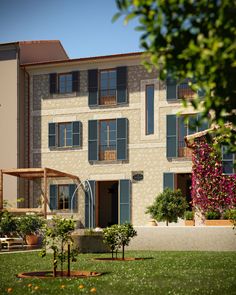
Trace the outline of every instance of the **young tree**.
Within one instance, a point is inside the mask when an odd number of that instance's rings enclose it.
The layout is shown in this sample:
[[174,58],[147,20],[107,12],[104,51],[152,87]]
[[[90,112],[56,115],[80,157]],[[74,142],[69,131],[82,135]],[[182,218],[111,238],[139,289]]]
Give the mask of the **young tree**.
[[136,229],[135,231],[132,224],[126,223],[127,224],[120,225],[119,228],[119,243],[122,248],[122,258],[124,261],[125,251],[125,246],[128,246],[130,242],[131,238],[132,238],[138,235]]
[[152,206],[147,207],[147,209],[146,213],[149,213],[152,217],[158,221],[166,221],[166,225],[168,226],[169,222],[177,222],[177,218],[183,218],[184,216],[185,211],[188,205],[180,190],[173,191],[168,188],[167,187],[164,191],[157,196]]
[[230,126],[223,125],[228,122],[232,123],[233,128],[236,126],[236,102],[235,98],[236,88],[236,45],[235,41],[236,33],[236,24],[235,20],[236,10],[236,2],[228,0],[220,1],[213,1],[203,0],[193,1],[185,0],[181,1],[177,0],[116,0],[119,11],[113,18],[115,21],[120,15],[125,15],[125,23],[134,18],[138,18],[140,25],[136,28],[142,32],[140,40],[141,47],[147,52],[150,59],[150,63],[159,70],[161,79],[166,79],[169,72],[174,79],[183,80],[186,78],[194,79],[195,83],[191,87],[195,90],[203,89],[205,93],[205,98],[203,102],[198,95],[191,103],[195,109],[199,109],[199,105],[203,106],[203,118],[208,119],[208,114],[213,113],[212,122],[219,125],[218,134],[227,134],[226,143],[231,144],[231,150],[236,151],[236,131]]

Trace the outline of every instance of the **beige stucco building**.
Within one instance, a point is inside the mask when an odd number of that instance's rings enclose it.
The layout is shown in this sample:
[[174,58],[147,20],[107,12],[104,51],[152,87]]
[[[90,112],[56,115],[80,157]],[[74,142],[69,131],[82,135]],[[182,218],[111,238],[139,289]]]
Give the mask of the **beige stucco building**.
[[[145,212],[147,206],[151,205],[154,199],[165,187],[179,188],[190,202],[191,168],[191,152],[185,147],[184,136],[191,134],[190,121],[198,118],[191,108],[181,110],[181,103],[178,97],[190,97],[194,94],[185,82],[177,86],[174,80],[160,81],[156,69],[149,73],[141,63],[143,58],[141,53],[126,54],[55,61],[32,62],[22,63],[21,68],[28,77],[22,82],[26,90],[21,107],[27,115],[24,119],[23,149],[25,162],[19,165],[17,154],[20,150],[17,144],[17,137],[11,137],[12,143],[9,151],[9,141],[1,146],[1,156],[0,167],[48,167],[78,176],[83,184],[77,189],[77,183],[70,179],[50,179],[48,186],[48,206],[51,213],[75,214],[83,226],[97,226],[104,227],[111,224],[129,221],[138,226],[147,224],[150,218]],[[42,202],[42,183],[40,179],[29,184],[22,184],[21,192],[26,207],[38,207]],[[15,87],[4,89],[6,82],[1,83],[1,89],[16,100],[18,89],[14,73],[17,66],[17,60],[0,62],[0,74],[6,73],[5,66],[11,78],[6,81]],[[11,120],[9,114],[16,118],[17,108],[15,104],[11,105],[9,100],[9,109],[1,110],[0,123],[1,138],[9,138],[3,132],[16,134],[21,121],[16,121],[4,131],[5,120]],[[176,116],[180,111],[191,114],[189,123],[184,122],[182,118]],[[10,151],[13,156],[4,158]],[[201,130],[207,126],[203,126],[194,132]]]

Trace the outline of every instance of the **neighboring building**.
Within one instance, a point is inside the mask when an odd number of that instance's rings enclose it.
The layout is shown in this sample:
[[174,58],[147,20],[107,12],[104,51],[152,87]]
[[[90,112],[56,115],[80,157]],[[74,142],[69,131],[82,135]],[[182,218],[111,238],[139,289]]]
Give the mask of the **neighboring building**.
[[[146,208],[165,187],[180,188],[190,202],[191,169],[191,152],[185,145],[184,136],[207,128],[206,125],[192,131],[191,124],[200,116],[188,108],[183,111],[191,115],[188,123],[176,115],[181,109],[180,97],[191,98],[194,94],[186,82],[176,86],[175,81],[168,79],[166,83],[159,80],[157,71],[149,73],[141,64],[142,56],[141,52],[115,55],[66,60],[62,61],[27,62],[21,65],[27,75],[24,84],[29,91],[24,97],[24,103],[22,107],[29,116],[25,121],[22,135],[28,145],[21,149],[25,154],[24,167],[44,167],[48,167],[76,175],[83,181],[89,180],[93,194],[93,202],[89,201],[88,194],[80,189],[73,210],[84,226],[90,225],[104,227],[110,224],[130,221],[135,225],[146,225],[150,217],[145,214]],[[49,205],[52,212],[70,213],[70,199],[77,185],[70,179],[55,179],[50,181],[48,188]],[[41,181],[31,183],[29,190],[24,186],[21,193],[25,198],[25,206],[37,207],[41,199]],[[16,159],[10,166],[20,167]],[[2,168],[9,164],[0,162]],[[19,151],[15,142],[14,151]]]
[[[27,42],[18,42],[4,43],[0,44],[0,131],[1,141],[0,152],[0,168],[7,168],[28,167],[28,114],[28,93],[27,82],[28,76],[24,69],[21,65],[27,63],[48,61],[57,60],[66,60],[68,57],[59,41],[31,41]],[[11,205],[16,206],[16,197],[24,196],[25,190],[23,181],[19,181],[15,178],[6,176],[4,179],[4,197]]]

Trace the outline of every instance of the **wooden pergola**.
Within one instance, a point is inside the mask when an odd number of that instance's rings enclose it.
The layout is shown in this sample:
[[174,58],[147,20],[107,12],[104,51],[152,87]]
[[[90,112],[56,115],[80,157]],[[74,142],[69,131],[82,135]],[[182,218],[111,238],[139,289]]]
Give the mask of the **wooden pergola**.
[[47,215],[47,207],[48,201],[47,192],[48,178],[57,178],[64,177],[69,178],[75,180],[80,184],[80,180],[78,176],[64,172],[57,170],[45,167],[46,168],[27,168],[5,169],[1,169],[0,172],[0,210],[4,209],[3,208],[3,175],[9,175],[18,177],[30,180],[34,180],[39,178],[43,178],[44,180],[44,188],[43,190],[44,204],[43,212],[45,219]]

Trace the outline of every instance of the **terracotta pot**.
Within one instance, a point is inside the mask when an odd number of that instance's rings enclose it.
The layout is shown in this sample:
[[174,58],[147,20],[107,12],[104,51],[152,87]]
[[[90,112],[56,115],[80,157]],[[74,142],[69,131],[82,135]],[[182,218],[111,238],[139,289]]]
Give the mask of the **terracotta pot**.
[[151,219],[148,223],[149,226],[157,226],[158,225],[156,221],[157,220]]
[[231,226],[233,225],[231,221],[229,220],[205,220],[204,224],[208,226]]
[[194,220],[185,220],[185,226],[194,226],[195,224]]
[[39,242],[39,236],[32,234],[34,235],[26,235],[26,241],[27,245],[37,245]]

